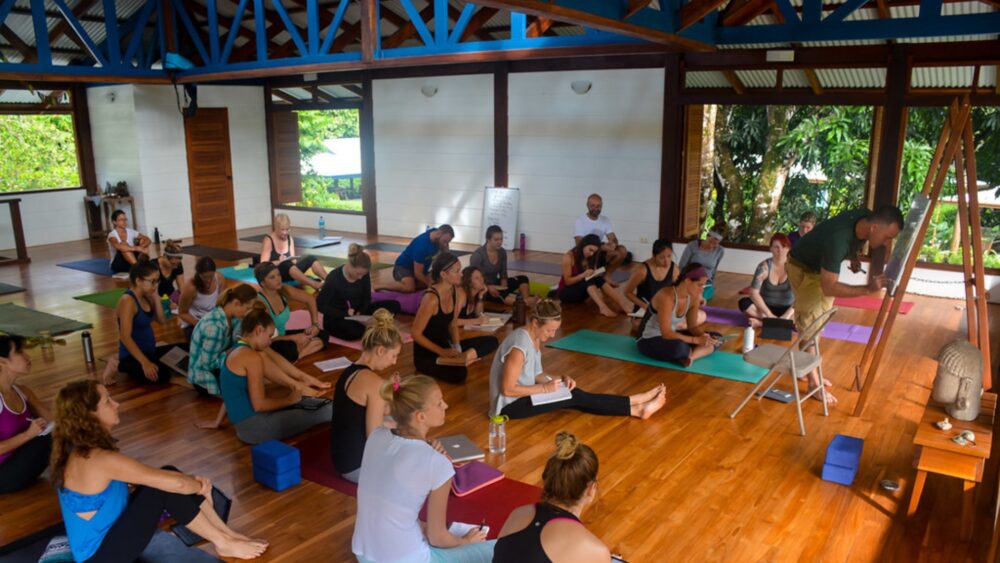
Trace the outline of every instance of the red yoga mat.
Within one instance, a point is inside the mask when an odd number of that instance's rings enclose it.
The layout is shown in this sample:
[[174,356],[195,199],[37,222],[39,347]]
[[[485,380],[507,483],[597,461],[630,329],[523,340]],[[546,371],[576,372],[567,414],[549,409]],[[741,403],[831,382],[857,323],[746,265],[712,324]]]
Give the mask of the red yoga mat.
[[[845,298],[835,298],[835,305],[839,307],[847,307],[878,311],[881,307],[883,299],[869,296]],[[899,311],[900,314],[908,314],[914,306],[913,302],[904,301],[901,305]]]
[[[449,523],[455,521],[476,524],[484,519],[490,528],[489,539],[495,539],[510,513],[517,507],[538,502],[542,490],[532,485],[511,479],[506,478],[496,483],[463,497],[449,496],[447,516]],[[294,444],[300,451],[302,477],[306,479],[348,495],[357,497],[357,485],[342,478],[333,465],[330,455],[330,433],[327,428]],[[425,511],[421,511],[420,518],[426,518]]]

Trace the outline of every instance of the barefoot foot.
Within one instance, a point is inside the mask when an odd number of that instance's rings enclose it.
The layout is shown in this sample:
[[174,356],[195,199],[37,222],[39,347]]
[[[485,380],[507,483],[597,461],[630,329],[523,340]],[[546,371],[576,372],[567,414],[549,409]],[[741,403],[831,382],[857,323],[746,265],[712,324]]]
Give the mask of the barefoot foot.
[[599,310],[601,315],[611,318],[613,318],[617,316],[617,314],[609,308],[605,306],[606,307],[600,307]]
[[[838,404],[838,399],[829,391],[825,391],[827,405],[832,406]],[[818,401],[822,401],[822,395],[819,393],[815,393],[817,394],[812,395],[812,398]],[[812,392],[814,388],[810,388],[808,392]]]
[[258,557],[264,553],[268,546],[266,542],[239,540],[234,540],[222,542],[215,545],[217,553],[220,557],[229,557],[241,559],[252,559]]
[[645,421],[664,406],[666,401],[665,391],[661,391],[651,400],[639,406],[637,417]]

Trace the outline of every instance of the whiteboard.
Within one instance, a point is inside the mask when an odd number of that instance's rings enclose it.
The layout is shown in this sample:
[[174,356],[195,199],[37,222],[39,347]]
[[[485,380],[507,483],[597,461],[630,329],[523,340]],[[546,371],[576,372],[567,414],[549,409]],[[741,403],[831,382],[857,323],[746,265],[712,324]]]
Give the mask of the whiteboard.
[[895,294],[895,288],[898,284],[907,259],[914,250],[915,245],[919,249],[919,243],[916,239],[920,228],[929,210],[931,202],[929,198],[921,193],[916,193],[913,198],[911,207],[904,221],[904,226],[893,246],[892,252],[885,269],[885,274],[889,282],[889,294]]
[[488,227],[492,225],[498,225],[503,229],[504,235],[503,247],[508,250],[513,250],[519,236],[517,229],[517,224],[519,201],[519,188],[486,187],[484,191],[484,199],[480,241],[485,241],[485,234]]

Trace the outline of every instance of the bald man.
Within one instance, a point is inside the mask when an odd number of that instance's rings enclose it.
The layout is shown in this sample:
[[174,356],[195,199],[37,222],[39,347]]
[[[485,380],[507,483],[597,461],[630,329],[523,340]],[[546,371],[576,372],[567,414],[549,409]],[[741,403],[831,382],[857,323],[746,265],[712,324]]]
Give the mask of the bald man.
[[603,207],[603,200],[599,194],[594,193],[587,198],[587,213],[583,214],[576,220],[574,228],[574,237],[576,245],[583,237],[589,234],[595,234],[602,240],[601,255],[598,264],[602,262],[609,274],[619,267],[630,264],[632,260],[632,255],[624,245],[619,244],[610,219],[606,216],[601,214]]

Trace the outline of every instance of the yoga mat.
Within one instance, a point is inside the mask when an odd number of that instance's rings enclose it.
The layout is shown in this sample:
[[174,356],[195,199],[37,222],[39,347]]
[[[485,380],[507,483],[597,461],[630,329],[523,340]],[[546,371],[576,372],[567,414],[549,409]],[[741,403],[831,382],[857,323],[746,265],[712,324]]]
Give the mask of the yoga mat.
[[217,271],[223,274],[225,278],[237,281],[256,285],[257,281],[255,277],[253,268],[248,266],[240,268],[233,266],[218,268]]
[[[464,497],[449,495],[447,517],[448,522],[459,521],[469,523],[479,523],[485,518],[490,529],[489,538],[495,539],[509,515],[515,508],[537,502],[542,492],[538,487],[511,479],[505,479]],[[342,478],[337,472],[332,462],[330,452],[330,431],[327,427],[294,444],[300,450],[301,472],[303,478],[350,496],[357,496],[357,485]],[[422,510],[421,517],[426,517]]]
[[25,289],[21,287],[14,285],[0,282],[0,295],[3,295],[17,293],[25,291]]
[[117,288],[109,290],[90,294],[75,296],[74,299],[83,301],[110,308],[116,308],[119,300],[126,290],[125,288]]
[[[562,267],[560,263],[547,262],[519,259],[508,260],[508,270],[513,270],[544,275],[549,275],[558,277],[562,277]],[[615,270],[611,275],[610,280],[616,283],[623,283],[628,280],[630,273],[629,268]]]
[[390,291],[377,291],[372,293],[372,301],[375,302],[386,300],[397,300],[400,304],[402,313],[413,315],[417,312],[424,290],[422,290],[412,293],[401,293]]
[[[293,236],[294,243],[297,248],[316,248],[339,244],[342,242],[342,237],[332,236],[328,236],[322,239],[317,237],[305,236]],[[267,235],[265,234],[260,234],[240,238],[240,240],[252,242],[262,242]]]
[[[300,309],[291,312],[289,319],[286,325],[286,330],[301,330],[311,326],[311,318],[308,310]],[[330,343],[361,351],[362,348],[360,340],[354,341],[347,341],[331,336],[328,339]],[[400,328],[401,335],[404,343],[412,342],[412,335],[404,331]],[[323,322],[323,313],[318,313],[319,324],[322,326]]]
[[56,264],[62,267],[110,277],[114,275],[107,258],[92,258],[90,259]]
[[254,258],[260,254],[238,250],[199,245],[194,245],[184,246],[182,250],[184,254],[199,256],[207,256],[217,260],[230,261],[237,261],[248,258]]
[[[217,271],[223,274],[225,278],[245,283],[257,285],[257,281],[254,275],[254,270],[252,266],[246,265],[241,265],[244,267],[232,266],[218,268]],[[346,262],[345,258],[323,256],[316,259],[321,263],[329,270],[333,269],[342,265]],[[377,262],[372,264],[372,271],[375,271],[391,267],[391,265]],[[297,286],[299,282],[286,282],[287,284]],[[315,278],[315,275],[309,276]]]
[[[863,309],[876,311],[880,310],[883,299],[869,296],[864,296],[860,297],[846,298],[839,297],[835,299],[834,304],[839,307],[846,307]],[[915,304],[912,302],[905,301],[900,305],[899,314],[908,314]]]
[[[865,344],[869,339],[872,330],[871,326],[853,324],[834,321],[830,321],[824,329],[822,336],[826,338]],[[707,306],[703,308],[707,315],[706,322],[710,322],[733,326],[747,326],[748,318],[740,310]]]
[[611,334],[588,330],[581,330],[548,344],[549,347],[605,357],[679,371],[704,375],[751,383],[757,383],[769,370],[750,364],[744,361],[741,355],[727,352],[716,352],[706,357],[694,361],[690,367],[684,367],[678,364],[655,360],[641,354],[637,348],[635,339],[627,335]]
[[53,336],[85,329],[93,327],[90,323],[85,323],[19,306],[11,303],[0,304],[0,331],[9,334],[13,334],[28,337],[37,337],[41,331],[47,331]]
[[[347,262],[347,258],[338,257],[316,256],[317,260],[328,270],[331,270],[341,266]],[[372,262],[371,271],[377,271],[393,267],[393,265],[379,262]]]

